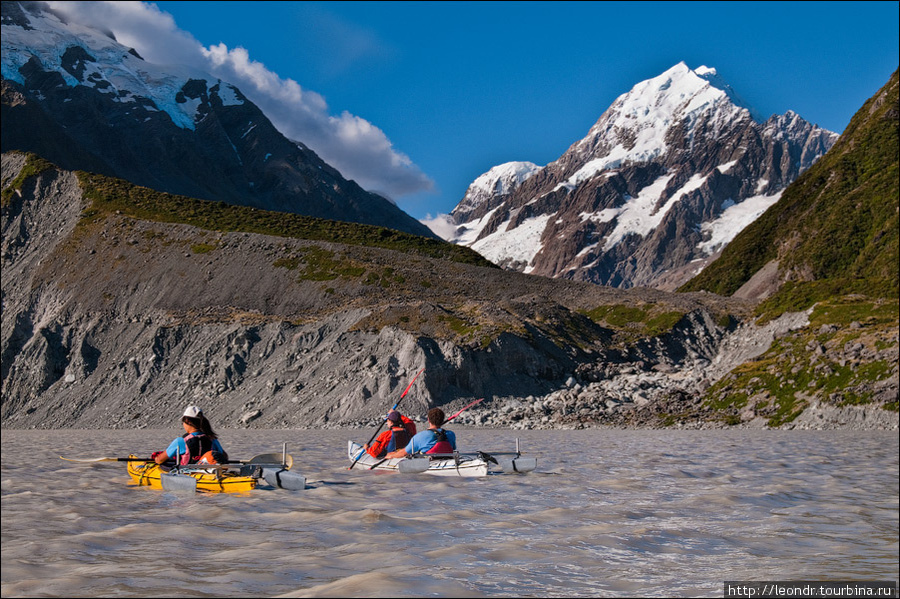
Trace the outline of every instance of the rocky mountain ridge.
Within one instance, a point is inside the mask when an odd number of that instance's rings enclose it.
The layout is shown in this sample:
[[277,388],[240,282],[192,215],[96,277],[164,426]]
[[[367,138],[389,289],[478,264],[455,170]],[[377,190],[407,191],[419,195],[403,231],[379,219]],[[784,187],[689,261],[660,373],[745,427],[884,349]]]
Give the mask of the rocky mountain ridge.
[[349,181],[306,146],[283,136],[263,113],[233,85],[192,68],[151,64],[106,32],[62,21],[45,3],[3,1],[2,6],[2,151],[20,150],[34,152],[66,169],[91,171],[125,179],[136,184],[186,196],[345,221],[374,224],[433,238],[432,232],[388,200]]
[[[674,290],[709,263],[738,231],[777,201],[785,187],[827,151],[839,136],[810,124],[791,111],[762,122],[709,67],[691,70],[682,62],[658,76],[641,83],[615,101],[583,139],[573,144],[558,160],[540,169],[519,162],[502,165],[480,177],[449,217],[457,228],[453,240],[471,247],[498,265],[528,273],[622,287],[647,286]],[[491,195],[478,190],[492,189],[498,173],[513,171],[522,166],[515,184],[502,185]]]
[[[403,403],[404,411],[422,415],[431,404],[453,410],[480,396],[487,400],[458,419],[462,425],[567,428],[604,425],[687,426],[765,425],[764,409],[742,416],[718,409],[705,400],[708,389],[736,367],[764,356],[781,339],[802,330],[810,315],[789,315],[762,327],[751,322],[751,303],[707,294],[671,294],[647,289],[619,290],[456,262],[417,253],[236,231],[229,232],[136,218],[125,209],[106,209],[94,190],[85,196],[86,176],[47,166],[35,169],[23,154],[4,154],[2,223],[2,423],[5,428],[54,427],[121,428],[168,426],[186,403],[201,403],[222,427],[307,428],[373,424],[421,368],[424,372]],[[885,411],[882,395],[861,406],[843,406],[826,396],[821,400],[842,415],[856,409],[868,415],[859,426],[896,427],[896,411]],[[897,347],[896,339],[871,355],[857,349],[859,359],[880,362]],[[843,416],[834,415],[815,426],[841,426]],[[886,390],[896,392],[896,373],[887,372]],[[811,403],[799,407],[794,421],[801,418]]]

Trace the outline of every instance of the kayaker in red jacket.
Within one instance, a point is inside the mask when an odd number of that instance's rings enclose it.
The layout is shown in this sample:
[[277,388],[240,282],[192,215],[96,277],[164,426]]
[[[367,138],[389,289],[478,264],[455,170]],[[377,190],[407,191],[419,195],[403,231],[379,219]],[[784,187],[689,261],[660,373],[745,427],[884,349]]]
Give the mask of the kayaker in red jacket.
[[387,417],[389,429],[381,433],[371,446],[367,444],[363,446],[369,454],[375,458],[381,458],[387,453],[406,446],[409,440],[416,434],[417,430],[415,423],[410,419],[396,411],[391,411]]

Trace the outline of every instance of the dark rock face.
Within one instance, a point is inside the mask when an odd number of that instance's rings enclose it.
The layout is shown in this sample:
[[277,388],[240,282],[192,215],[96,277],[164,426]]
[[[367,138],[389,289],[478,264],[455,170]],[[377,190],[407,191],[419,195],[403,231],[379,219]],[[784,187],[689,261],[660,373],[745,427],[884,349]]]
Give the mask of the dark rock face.
[[[809,124],[791,111],[758,123],[727,88],[705,69],[692,71],[682,64],[622,95],[601,117],[586,137],[573,145],[564,155],[515,186],[503,186],[503,196],[482,197],[476,205],[473,187],[450,217],[470,234],[464,242],[498,264],[530,273],[622,287],[649,286],[672,290],[702,268],[744,226],[780,197],[781,191],[832,145],[838,136]],[[539,234],[525,234],[529,228],[538,228]]]
[[[130,91],[140,85],[121,85],[118,64],[127,64],[130,70],[154,69],[124,45],[112,61],[105,47],[103,56],[93,54],[90,45],[71,38],[60,52],[59,72],[33,54],[17,71],[22,80],[2,80],[2,151],[19,150],[37,153],[65,169],[98,172],[166,192],[324,218],[378,225],[434,238],[433,232],[382,197],[364,190],[354,182],[345,179],[308,148],[284,137],[257,107],[232,86],[222,81],[190,78],[171,93],[170,102],[180,106],[193,118],[177,123],[158,99]],[[29,29],[29,16],[16,2],[3,2],[3,27]],[[31,4],[32,18],[46,15],[38,4]],[[173,75],[165,83],[182,80]]]

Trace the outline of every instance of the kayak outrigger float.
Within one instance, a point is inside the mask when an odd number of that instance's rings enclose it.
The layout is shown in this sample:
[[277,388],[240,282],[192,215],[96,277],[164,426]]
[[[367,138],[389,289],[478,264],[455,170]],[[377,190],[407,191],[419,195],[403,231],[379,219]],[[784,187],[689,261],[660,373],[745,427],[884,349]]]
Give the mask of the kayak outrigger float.
[[[479,451],[471,455],[461,453],[429,455],[417,454],[407,458],[374,458],[364,450],[362,445],[353,441],[348,441],[348,458],[365,470],[389,471],[405,473],[425,473],[438,476],[479,477],[491,474],[519,472],[524,473],[536,469],[536,458],[522,457],[520,451],[505,453],[490,453]],[[495,465],[501,470],[499,471],[491,465]]]

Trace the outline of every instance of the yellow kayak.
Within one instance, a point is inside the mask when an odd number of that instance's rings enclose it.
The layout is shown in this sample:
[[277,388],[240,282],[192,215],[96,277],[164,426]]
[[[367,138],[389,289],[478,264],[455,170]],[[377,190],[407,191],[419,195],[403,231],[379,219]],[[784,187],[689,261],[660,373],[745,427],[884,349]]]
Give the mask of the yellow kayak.
[[[184,471],[180,474],[192,477],[197,480],[196,490],[208,492],[245,492],[253,490],[257,485],[258,479],[252,476],[243,476],[238,473],[219,468],[212,467],[207,470]],[[131,455],[136,461],[127,461],[128,472],[135,484],[142,486],[149,486],[155,489],[164,489],[160,478],[164,471],[159,465],[152,461],[142,462],[136,455]]]

